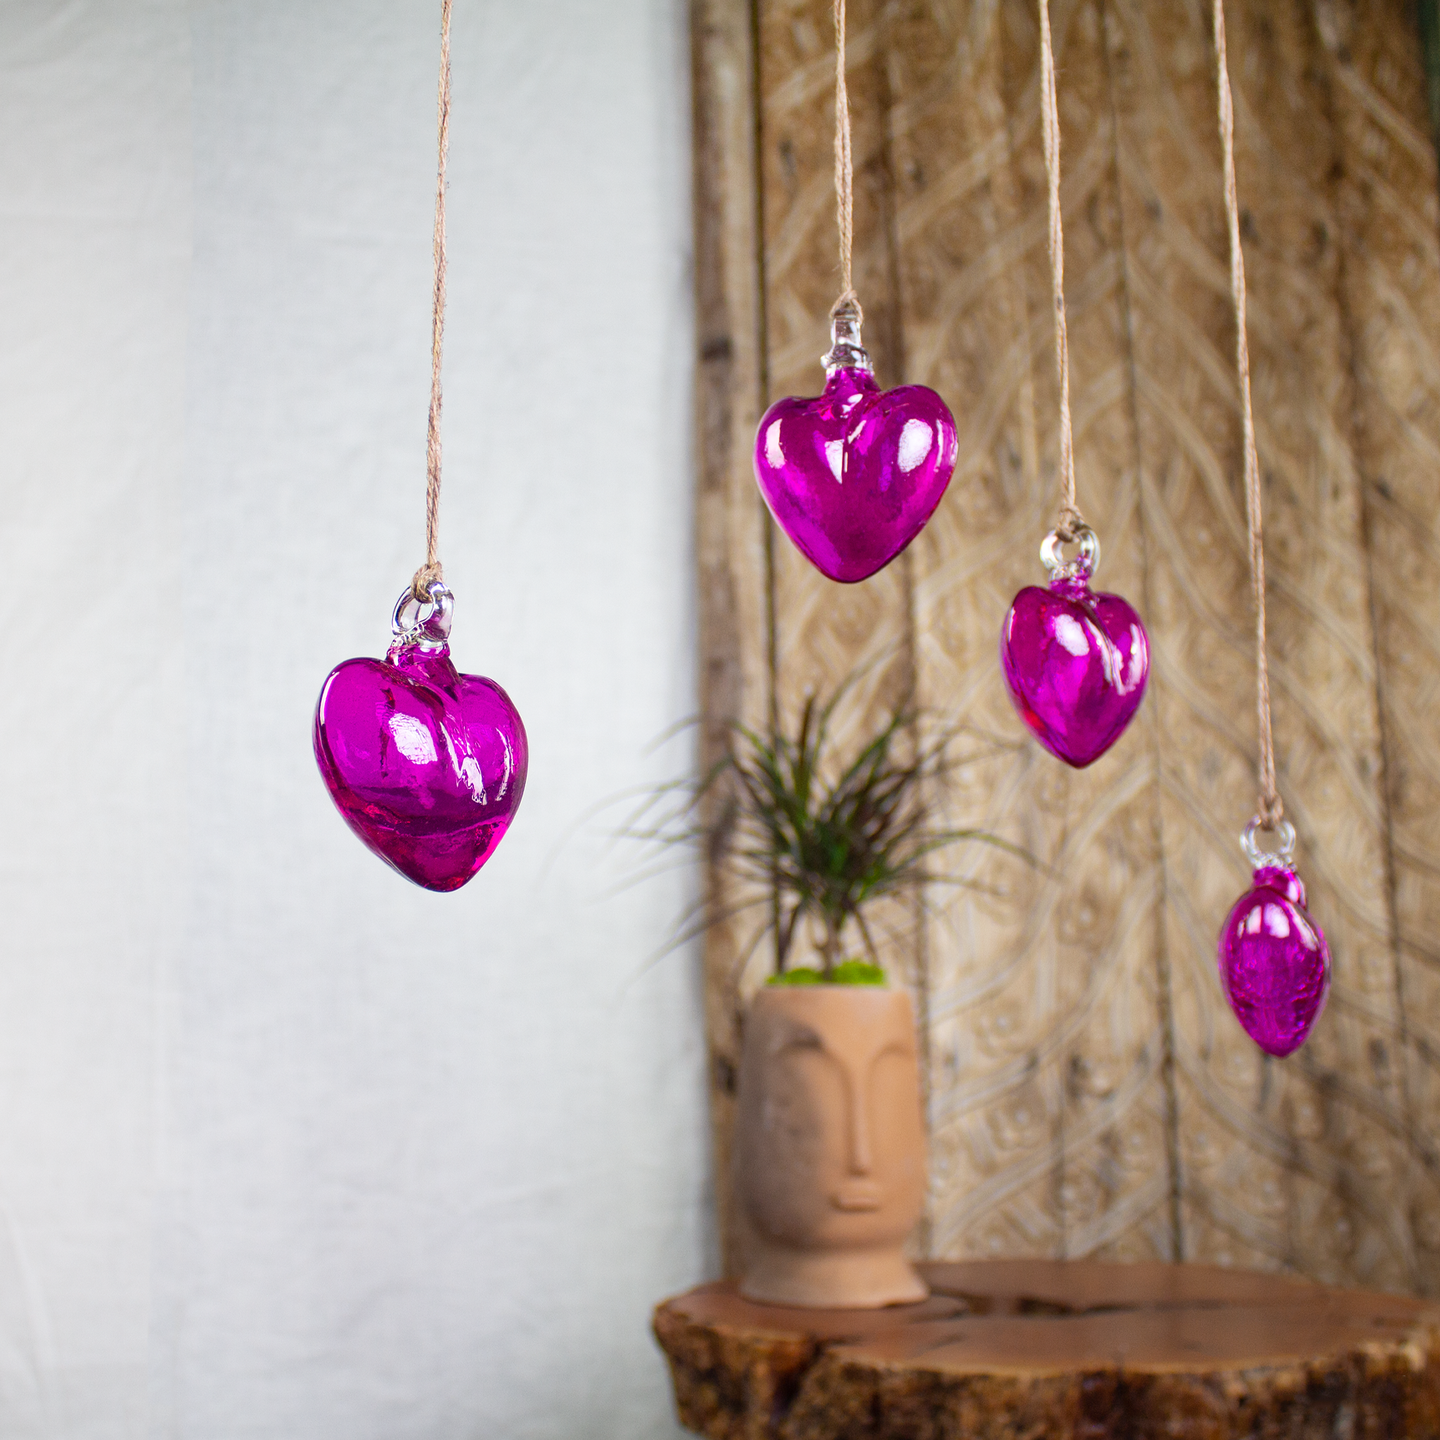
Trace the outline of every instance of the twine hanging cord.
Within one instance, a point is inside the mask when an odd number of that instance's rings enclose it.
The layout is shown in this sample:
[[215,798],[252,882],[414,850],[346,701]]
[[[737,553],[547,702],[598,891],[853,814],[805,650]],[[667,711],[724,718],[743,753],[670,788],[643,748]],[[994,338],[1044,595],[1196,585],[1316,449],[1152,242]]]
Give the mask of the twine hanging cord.
[[411,593],[418,601],[428,601],[430,584],[443,581],[443,568],[438,558],[438,527],[441,474],[440,426],[442,403],[441,376],[447,264],[445,199],[451,88],[450,27],[452,0],[442,0],[440,73],[438,99],[438,168],[433,243],[434,277],[432,303],[432,370],[427,433],[426,560],[412,578]]
[[1249,555],[1256,620],[1257,707],[1260,789],[1256,814],[1262,829],[1272,832],[1280,823],[1285,812],[1276,785],[1267,655],[1262,499],[1252,408],[1246,314],[1246,290],[1234,161],[1234,113],[1227,59],[1223,0],[1213,0],[1213,21],[1217,74],[1218,116],[1223,156],[1225,201],[1229,234],[1231,285],[1236,324],[1236,359],[1241,401]]
[[1047,179],[1049,224],[1048,241],[1055,320],[1055,347],[1059,396],[1059,467],[1062,496],[1056,535],[1063,542],[1073,543],[1088,526],[1076,504],[1075,470],[1068,362],[1068,341],[1064,295],[1064,247],[1060,194],[1060,135],[1053,45],[1049,21],[1048,0],[1039,0],[1042,74],[1041,100],[1044,154]]
[[833,13],[836,41],[836,90],[835,101],[834,178],[837,207],[837,222],[842,290],[831,310],[832,319],[853,317],[853,322],[857,327],[864,318],[852,281],[853,222],[853,162],[851,144],[851,131],[846,80],[846,0],[834,0]]

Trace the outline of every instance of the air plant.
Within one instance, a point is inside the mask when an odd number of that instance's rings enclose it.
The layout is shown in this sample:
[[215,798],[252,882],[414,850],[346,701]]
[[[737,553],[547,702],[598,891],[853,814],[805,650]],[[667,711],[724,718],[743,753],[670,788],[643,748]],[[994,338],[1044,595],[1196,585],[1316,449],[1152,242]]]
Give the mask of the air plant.
[[[925,887],[938,883],[977,887],[975,882],[937,870],[931,861],[938,852],[959,841],[980,841],[1029,859],[1022,850],[981,829],[943,829],[934,823],[937,786],[960,762],[951,752],[958,730],[948,730],[928,741],[914,741],[918,711],[906,701],[891,710],[875,733],[851,754],[842,753],[830,725],[848,683],[823,703],[807,697],[793,733],[774,722],[762,732],[734,721],[727,726],[724,753],[700,780],[673,783],[652,794],[622,833],[668,846],[692,844],[728,870],[745,897],[725,908],[705,899],[681,922],[674,945],[742,912],[763,906],[766,914],[741,958],[742,969],[767,933],[775,936],[775,983],[885,983],[869,911],[885,897],[924,896]],[[818,938],[820,967],[792,967],[789,960],[807,921]],[[644,823],[657,801],[678,793],[680,802],[656,822]],[[851,931],[858,935],[868,960],[843,958]]]

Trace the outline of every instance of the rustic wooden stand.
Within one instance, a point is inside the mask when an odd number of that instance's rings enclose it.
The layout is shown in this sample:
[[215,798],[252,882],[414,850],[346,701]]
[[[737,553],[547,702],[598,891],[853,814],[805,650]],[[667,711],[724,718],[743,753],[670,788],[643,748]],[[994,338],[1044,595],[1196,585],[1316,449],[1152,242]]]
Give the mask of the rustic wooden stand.
[[732,1282],[707,1285],[665,1302],[654,1312],[655,1333],[670,1362],[680,1419],[687,1428],[713,1440],[1115,1440],[1219,1440],[1242,1436],[1297,1440],[1388,1440],[1392,1437],[1440,1437],[1440,1306],[1407,1297],[1320,1287],[1265,1274],[1203,1266],[1014,1260],[923,1265],[933,1296],[923,1303],[874,1311],[819,1311],[755,1305],[740,1299]]

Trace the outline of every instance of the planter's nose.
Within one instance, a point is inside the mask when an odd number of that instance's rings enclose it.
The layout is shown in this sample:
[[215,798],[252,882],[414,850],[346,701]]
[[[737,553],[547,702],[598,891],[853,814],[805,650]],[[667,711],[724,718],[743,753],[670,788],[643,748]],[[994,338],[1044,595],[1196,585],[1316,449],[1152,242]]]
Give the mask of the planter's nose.
[[868,1177],[873,1167],[868,1119],[868,1099],[865,1086],[853,1068],[846,1066],[846,1073],[849,1104],[848,1169],[851,1175]]
[[866,1087],[853,1066],[844,1065],[847,1108],[847,1176],[831,1195],[832,1203],[839,1211],[856,1213],[873,1212],[881,1208],[881,1187],[870,1177],[873,1166]]

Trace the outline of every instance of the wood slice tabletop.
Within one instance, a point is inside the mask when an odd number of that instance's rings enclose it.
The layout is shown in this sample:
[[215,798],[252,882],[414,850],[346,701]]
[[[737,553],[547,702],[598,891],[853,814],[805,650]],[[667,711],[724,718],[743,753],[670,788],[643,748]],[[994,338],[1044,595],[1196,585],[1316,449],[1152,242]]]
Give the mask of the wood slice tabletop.
[[925,1302],[870,1311],[813,1310],[752,1304],[740,1298],[732,1281],[702,1286],[658,1306],[653,1326],[670,1364],[681,1424],[710,1440],[977,1440],[1223,1440],[1241,1436],[1296,1440],[1388,1440],[1392,1437],[1440,1437],[1440,1304],[1403,1296],[1332,1289],[1274,1275],[1194,1265],[1004,1260],[921,1265],[933,1294]]

